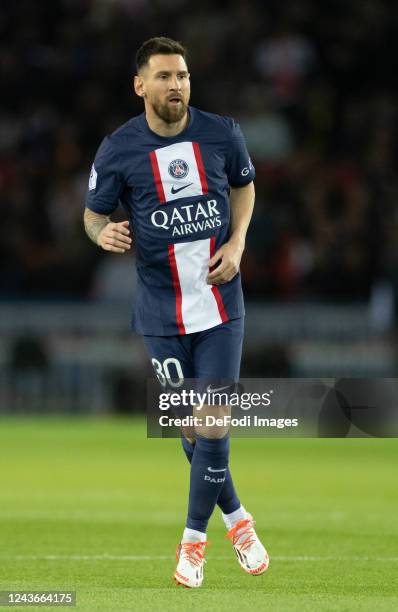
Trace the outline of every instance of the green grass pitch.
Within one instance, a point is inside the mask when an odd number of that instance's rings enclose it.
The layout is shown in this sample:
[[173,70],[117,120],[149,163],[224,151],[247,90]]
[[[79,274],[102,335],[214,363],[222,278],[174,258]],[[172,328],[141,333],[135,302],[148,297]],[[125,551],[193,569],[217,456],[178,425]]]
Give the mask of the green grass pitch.
[[390,611],[398,609],[397,583],[398,567],[398,513],[397,460],[398,440],[232,439],[231,469],[241,500],[257,521],[257,529],[271,556],[270,570],[260,577],[249,576],[240,569],[225,534],[219,510],[215,511],[208,529],[209,546],[203,587],[195,591],[175,586],[171,578],[175,567],[174,552],[185,522],[189,469],[178,440],[147,440],[144,419],[73,418],[5,419],[0,419],[0,590],[76,590],[78,610],[118,611],[243,610],[296,611]]

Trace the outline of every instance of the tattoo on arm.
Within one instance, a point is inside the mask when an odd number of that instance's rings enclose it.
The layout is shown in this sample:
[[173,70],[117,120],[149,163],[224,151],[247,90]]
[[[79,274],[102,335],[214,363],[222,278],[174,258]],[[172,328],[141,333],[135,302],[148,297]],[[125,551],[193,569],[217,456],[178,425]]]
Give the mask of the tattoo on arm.
[[99,235],[104,227],[111,222],[110,218],[105,215],[101,215],[90,210],[86,208],[84,214],[84,225],[86,233],[93,242],[98,245],[98,239]]

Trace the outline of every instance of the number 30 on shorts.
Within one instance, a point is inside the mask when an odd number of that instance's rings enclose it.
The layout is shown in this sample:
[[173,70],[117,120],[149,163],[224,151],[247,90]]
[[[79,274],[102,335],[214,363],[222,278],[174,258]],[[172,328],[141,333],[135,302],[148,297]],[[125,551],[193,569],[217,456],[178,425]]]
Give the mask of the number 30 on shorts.
[[155,358],[151,360],[156,373],[158,379],[161,385],[165,387],[168,383],[172,388],[177,388],[181,386],[184,382],[184,378],[182,368],[180,363],[178,359],[170,357],[165,359],[162,363]]

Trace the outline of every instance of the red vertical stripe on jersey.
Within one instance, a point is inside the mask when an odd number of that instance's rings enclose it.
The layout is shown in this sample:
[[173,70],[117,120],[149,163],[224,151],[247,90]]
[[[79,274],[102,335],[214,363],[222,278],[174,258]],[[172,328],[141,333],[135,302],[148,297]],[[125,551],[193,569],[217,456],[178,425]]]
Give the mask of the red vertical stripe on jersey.
[[192,142],[193,149],[198,170],[203,194],[208,194],[208,186],[204,166],[200,150],[199,144],[196,142]]
[[[221,294],[217,286],[213,285],[211,289],[216,301],[220,316],[223,322],[228,321],[228,317],[223,302]],[[210,257],[213,257],[215,250],[215,235],[210,240]]]
[[177,324],[180,334],[187,334],[183,323],[182,314],[182,295],[178,272],[175,256],[174,245],[169,243],[168,248],[169,260],[175,294],[176,304],[176,320]]
[[165,203],[166,201],[161,178],[158,162],[155,151],[149,152],[149,154],[156,186],[157,191],[159,199],[161,203]]

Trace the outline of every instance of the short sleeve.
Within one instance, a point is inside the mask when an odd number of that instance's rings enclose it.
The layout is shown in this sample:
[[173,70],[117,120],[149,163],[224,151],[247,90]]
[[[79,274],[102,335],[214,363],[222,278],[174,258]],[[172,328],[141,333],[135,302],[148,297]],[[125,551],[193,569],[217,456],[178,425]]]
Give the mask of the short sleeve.
[[227,164],[226,169],[229,183],[231,187],[238,187],[247,185],[255,178],[255,170],[250,158],[242,132],[238,123],[231,119],[232,125],[230,140],[228,145],[227,160]]
[[100,146],[95,157],[91,170],[86,198],[85,206],[91,210],[100,214],[110,215],[117,207],[119,198],[123,190],[124,184],[120,166],[118,162],[117,155],[108,136],[103,141]]

